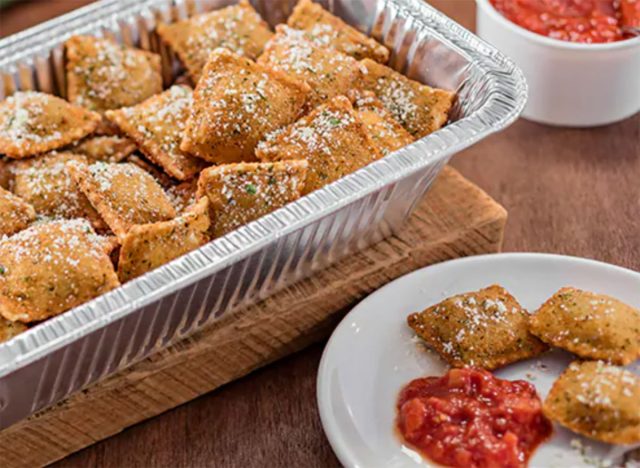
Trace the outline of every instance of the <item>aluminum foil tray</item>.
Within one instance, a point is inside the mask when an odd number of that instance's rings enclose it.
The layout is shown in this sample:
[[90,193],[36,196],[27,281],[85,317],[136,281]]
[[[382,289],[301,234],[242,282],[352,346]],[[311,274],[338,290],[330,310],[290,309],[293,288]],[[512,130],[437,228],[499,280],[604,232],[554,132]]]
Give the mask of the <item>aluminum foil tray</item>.
[[[0,345],[0,425],[1,429],[138,360],[230,312],[234,308],[265,297],[352,252],[381,239],[399,229],[452,155],[515,121],[526,102],[526,82],[511,60],[421,0],[332,0],[323,4],[343,19],[381,41],[392,50],[391,66],[429,85],[458,90],[459,98],[448,126],[411,145],[285,207],[94,300],[39,325]],[[154,32],[158,20],[169,21],[228,5],[232,2],[205,0],[104,0],[0,41],[1,98],[19,89],[35,89],[64,95],[63,41],[73,34],[103,35],[161,53],[167,82],[180,70]],[[285,21],[294,1],[264,0],[253,3],[270,24]]]

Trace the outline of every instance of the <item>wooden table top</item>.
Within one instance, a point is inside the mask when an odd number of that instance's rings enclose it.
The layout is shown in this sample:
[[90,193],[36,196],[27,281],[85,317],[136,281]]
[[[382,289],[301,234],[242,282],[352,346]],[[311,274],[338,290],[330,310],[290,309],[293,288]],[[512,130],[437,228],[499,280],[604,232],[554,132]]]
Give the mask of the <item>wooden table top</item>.
[[[631,118],[612,126],[580,130],[548,127],[521,120],[508,129],[455,156],[452,164],[506,207],[510,216],[504,240],[504,251],[548,252],[588,257],[640,271],[640,113]],[[319,344],[158,417],[138,425],[63,460],[58,466],[96,466],[117,468],[140,466],[334,466],[338,463],[322,431],[315,400],[316,371],[324,344]],[[0,36],[5,36],[88,3],[84,0],[31,0],[12,6],[0,14]],[[431,0],[432,4],[471,30],[475,21],[474,0]]]

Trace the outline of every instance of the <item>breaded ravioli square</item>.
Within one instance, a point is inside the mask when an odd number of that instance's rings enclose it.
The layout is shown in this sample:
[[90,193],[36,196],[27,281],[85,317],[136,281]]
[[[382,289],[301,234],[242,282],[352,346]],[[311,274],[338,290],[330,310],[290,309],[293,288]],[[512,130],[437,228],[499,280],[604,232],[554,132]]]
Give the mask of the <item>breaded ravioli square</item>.
[[416,333],[446,361],[453,367],[475,366],[490,370],[538,355],[547,349],[546,345],[528,332],[528,314],[511,294],[499,285],[493,285],[478,291],[453,296],[419,313],[411,314],[408,318],[408,324]]
[[455,92],[430,87],[410,79],[390,68],[367,58],[361,62],[366,68],[362,83],[362,88],[375,93],[392,115],[414,138],[419,139],[439,129],[446,123],[455,98]]
[[193,100],[191,88],[184,86],[174,86],[160,94],[154,96],[136,106],[106,112],[106,117],[118,126],[123,133],[135,141],[141,152],[149,159],[160,166],[169,175],[179,180],[190,179],[202,170],[206,165],[205,161],[187,154],[179,148]]
[[336,51],[320,47],[307,40],[303,31],[295,30],[280,24],[276,29],[276,34],[267,44],[263,53],[258,60],[259,63],[283,72],[295,78],[306,82],[312,89],[306,106],[311,109],[329,99],[338,95],[345,94],[357,84],[362,74],[362,66],[354,58]]
[[67,149],[70,152],[86,156],[88,160],[93,161],[113,162],[114,163],[121,162],[135,151],[137,147],[134,141],[126,137],[115,135],[101,135],[97,136],[90,136]]
[[305,31],[308,38],[322,48],[335,50],[359,59],[369,58],[385,64],[389,58],[389,52],[387,48],[346,23],[326,10],[320,5],[309,0],[300,0],[286,23],[292,28]]
[[0,316],[0,343],[7,341],[28,329],[27,326],[22,323],[18,322],[14,322],[7,320]]
[[630,371],[598,361],[577,361],[570,364],[555,382],[544,403],[543,410],[546,416],[577,433],[593,439],[612,444],[635,444],[640,442],[640,377]]
[[87,220],[57,220],[44,223],[38,223],[10,237],[0,241],[0,315],[11,321],[30,322],[42,320],[61,313],[116,288],[119,284],[115,271],[107,253],[105,239],[96,234]]
[[328,184],[380,158],[381,154],[373,143],[363,124],[354,111],[350,101],[344,96],[339,96],[318,107],[314,111],[287,127],[282,128],[270,134],[257,146],[256,155],[261,161],[275,161],[293,159],[305,159],[310,163],[303,194],[307,194]]
[[375,145],[377,146],[381,153],[385,156],[397,150],[414,142],[414,138],[397,122],[373,92],[352,90],[348,95],[352,102],[357,115],[364,124]]
[[18,196],[0,187],[0,239],[4,236],[9,236],[24,229],[36,219],[36,213],[33,207],[27,202]]
[[182,214],[172,220],[149,224],[133,226],[123,238],[118,261],[118,276],[120,281],[124,283],[175,259],[207,243],[209,239],[208,232],[210,227],[209,210],[209,200],[204,196],[194,205],[190,207]]
[[309,86],[282,73],[253,62],[226,49],[215,49],[194,92],[194,101],[180,149],[214,163],[225,163],[255,160],[254,151],[256,145],[266,134],[292,122],[298,117],[302,110],[310,90]]
[[302,159],[272,163],[244,163],[214,166],[206,169],[201,173],[198,183],[197,198],[207,196],[211,203],[213,233],[214,237],[220,237],[299,198],[304,184],[308,163]]
[[70,102],[102,114],[106,110],[135,105],[162,91],[161,60],[159,55],[131,47],[118,44],[108,39],[89,36],[73,36],[65,42],[66,58],[67,96]]
[[13,168],[14,176],[13,191],[33,206],[37,214],[44,217],[61,218],[69,219],[82,218],[89,220],[95,229],[105,229],[105,224],[100,216],[80,189],[71,175],[70,164],[75,163],[87,163],[85,156],[63,152],[60,153],[51,153],[32,159],[15,162]]
[[529,319],[531,333],[532,333],[548,344],[562,348],[586,359],[599,359],[622,365],[629,364],[640,357],[640,311],[614,298],[570,287],[566,287],[561,289],[545,302]]
[[91,203],[111,230],[121,239],[133,225],[151,223],[169,220],[176,216],[175,210],[165,192],[152,176],[134,164],[126,163],[117,164],[98,162],[90,165],[82,164],[74,164],[70,166],[74,178]]
[[25,158],[60,148],[81,139],[94,131],[101,119],[99,115],[49,94],[38,92],[27,91],[15,93],[0,103],[0,153],[15,159]]
[[198,82],[203,69],[211,54],[216,48],[223,47],[248,58],[255,60],[261,53],[265,44],[272,35],[267,25],[247,0],[241,0],[238,4],[192,17],[172,24],[159,24],[157,30],[162,40],[170,46],[185,66],[194,83]]

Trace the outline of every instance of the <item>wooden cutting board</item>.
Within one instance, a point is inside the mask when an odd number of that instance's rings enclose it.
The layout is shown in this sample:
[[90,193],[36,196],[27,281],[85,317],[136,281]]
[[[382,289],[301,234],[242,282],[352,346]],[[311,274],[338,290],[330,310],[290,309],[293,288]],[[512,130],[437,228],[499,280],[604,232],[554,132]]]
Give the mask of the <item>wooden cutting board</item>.
[[0,432],[0,464],[4,467],[31,467],[47,464],[121,431],[127,427],[182,404],[271,362],[328,337],[335,325],[353,305],[371,292],[397,277],[421,267],[452,258],[500,251],[507,212],[486,194],[451,168],[445,168],[402,232],[346,259],[308,279],[302,281],[253,306],[237,311],[173,346],[154,355],[129,368],[83,390],[64,401]]

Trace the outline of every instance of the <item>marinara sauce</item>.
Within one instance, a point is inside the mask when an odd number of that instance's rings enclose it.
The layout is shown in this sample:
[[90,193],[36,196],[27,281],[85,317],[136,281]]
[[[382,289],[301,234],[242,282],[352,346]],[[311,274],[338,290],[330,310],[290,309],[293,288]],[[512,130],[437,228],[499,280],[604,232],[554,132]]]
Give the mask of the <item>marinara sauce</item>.
[[511,21],[533,32],[553,38],[566,41],[585,43],[604,43],[617,41],[632,37],[623,31],[622,26],[638,27],[640,23],[640,0],[490,0],[494,7],[504,16]]
[[417,379],[409,383],[400,393],[397,404],[397,428],[405,440],[430,460],[446,466],[466,468],[510,467],[524,467],[536,447],[551,435],[553,424],[542,414],[542,404],[533,386],[526,381],[509,381],[496,378],[488,371],[471,368],[452,369],[442,377],[429,377]]

